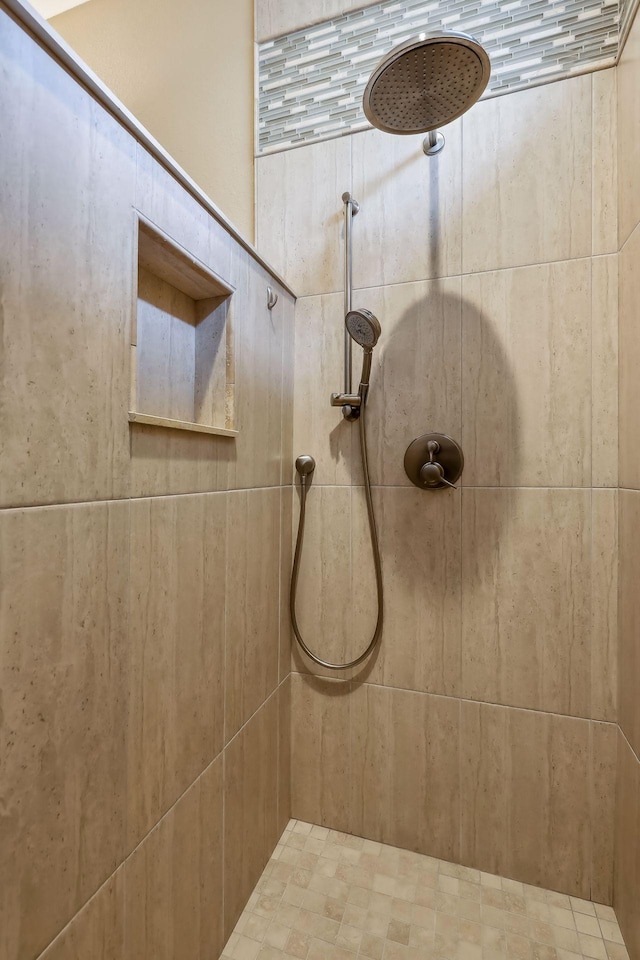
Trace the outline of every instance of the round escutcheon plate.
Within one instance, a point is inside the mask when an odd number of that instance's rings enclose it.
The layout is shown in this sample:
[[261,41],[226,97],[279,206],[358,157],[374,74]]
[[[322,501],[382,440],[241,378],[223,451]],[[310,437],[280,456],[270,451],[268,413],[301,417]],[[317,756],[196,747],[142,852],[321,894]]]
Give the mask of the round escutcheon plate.
[[[461,448],[457,442],[447,435],[436,433],[427,433],[412,441],[405,452],[404,463],[405,472],[413,484],[424,490],[436,490],[445,489],[456,483],[462,473],[464,465],[464,456]],[[438,445],[438,449],[433,454],[433,461],[442,467],[444,477],[448,483],[442,482],[433,485],[422,479],[426,474],[421,474],[422,468],[430,462],[429,441],[435,441]]]

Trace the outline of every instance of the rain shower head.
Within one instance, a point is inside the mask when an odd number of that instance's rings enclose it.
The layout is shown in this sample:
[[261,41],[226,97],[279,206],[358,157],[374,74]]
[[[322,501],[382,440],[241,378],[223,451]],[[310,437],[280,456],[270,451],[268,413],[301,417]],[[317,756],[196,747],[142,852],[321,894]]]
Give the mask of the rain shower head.
[[366,351],[370,352],[376,344],[381,334],[381,328],[378,320],[373,313],[366,309],[362,308],[361,309],[353,310],[346,315],[345,322],[347,330],[352,339]]
[[434,31],[422,34],[392,49],[381,61],[372,74],[365,89],[363,106],[366,117],[372,125],[387,133],[405,135],[429,132],[458,118],[476,102],[485,90],[490,76],[490,60],[483,47],[472,36],[452,31]]

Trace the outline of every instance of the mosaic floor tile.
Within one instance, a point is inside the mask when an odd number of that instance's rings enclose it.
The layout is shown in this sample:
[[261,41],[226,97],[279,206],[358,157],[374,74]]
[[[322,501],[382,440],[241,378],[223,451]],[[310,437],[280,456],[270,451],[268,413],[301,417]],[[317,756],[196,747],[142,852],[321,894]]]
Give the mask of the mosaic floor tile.
[[582,960],[629,960],[613,908],[568,896],[304,822],[290,820],[222,954],[223,960],[351,960],[355,957],[371,960]]

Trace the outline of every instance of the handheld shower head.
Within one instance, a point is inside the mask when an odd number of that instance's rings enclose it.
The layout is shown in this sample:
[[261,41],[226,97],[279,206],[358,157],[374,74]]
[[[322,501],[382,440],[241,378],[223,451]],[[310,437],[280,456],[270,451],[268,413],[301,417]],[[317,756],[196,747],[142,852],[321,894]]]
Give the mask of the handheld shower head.
[[361,308],[362,309],[352,310],[346,315],[345,322],[347,330],[352,339],[366,351],[370,352],[376,344],[381,334],[381,329],[379,321],[371,311]]
[[360,379],[360,387],[361,395],[365,395],[368,387],[371,369],[373,347],[375,346],[381,334],[381,326],[375,315],[364,307],[350,312],[346,315],[345,322],[348,333],[354,341],[363,348],[364,352],[362,373]]

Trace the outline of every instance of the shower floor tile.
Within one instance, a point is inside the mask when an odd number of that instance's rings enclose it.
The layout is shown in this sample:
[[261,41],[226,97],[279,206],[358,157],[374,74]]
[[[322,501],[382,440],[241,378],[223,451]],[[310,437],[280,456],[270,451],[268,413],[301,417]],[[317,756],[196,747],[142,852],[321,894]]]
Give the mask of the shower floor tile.
[[629,960],[612,908],[571,897],[292,819],[284,832],[222,954],[222,960],[352,960],[356,957],[370,960],[538,960]]

